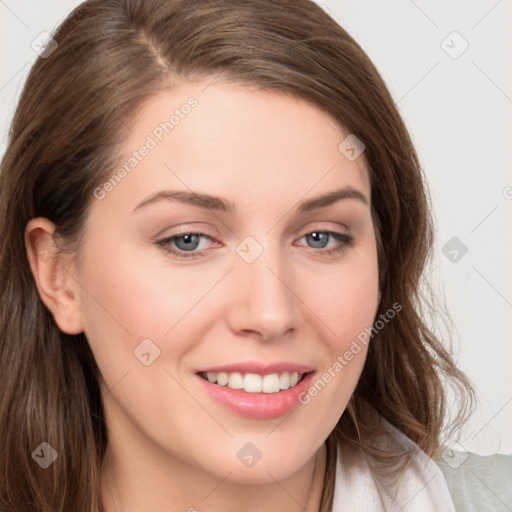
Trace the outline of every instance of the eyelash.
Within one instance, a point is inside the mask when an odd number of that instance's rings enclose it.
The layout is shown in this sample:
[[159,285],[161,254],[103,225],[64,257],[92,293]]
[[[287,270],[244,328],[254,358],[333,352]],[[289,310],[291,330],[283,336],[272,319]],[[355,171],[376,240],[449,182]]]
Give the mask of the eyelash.
[[[205,233],[195,232],[185,232],[179,234],[173,235],[164,239],[157,241],[156,244],[163,249],[166,253],[171,254],[181,259],[194,258],[202,256],[205,251],[197,252],[189,252],[172,249],[169,247],[172,242],[177,239],[182,238],[188,235],[194,235],[212,240],[214,239]],[[354,238],[349,234],[326,230],[314,230],[303,235],[301,238],[314,233],[327,234],[341,242],[341,245],[330,249],[317,249],[311,248],[314,252],[318,252],[327,257],[332,255],[344,253],[346,250],[354,245]]]

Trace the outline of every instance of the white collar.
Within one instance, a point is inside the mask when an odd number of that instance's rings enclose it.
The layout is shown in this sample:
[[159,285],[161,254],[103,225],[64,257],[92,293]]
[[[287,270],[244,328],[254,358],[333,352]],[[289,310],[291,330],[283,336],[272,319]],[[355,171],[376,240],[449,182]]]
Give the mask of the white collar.
[[363,461],[356,468],[348,468],[343,466],[343,457],[339,446],[337,461],[335,487],[332,512],[456,512],[445,480],[441,471],[435,462],[413,442],[389,423],[385,422],[397,439],[406,445],[416,447],[412,462],[400,477],[392,491],[387,489],[381,493],[378,489],[367,462]]

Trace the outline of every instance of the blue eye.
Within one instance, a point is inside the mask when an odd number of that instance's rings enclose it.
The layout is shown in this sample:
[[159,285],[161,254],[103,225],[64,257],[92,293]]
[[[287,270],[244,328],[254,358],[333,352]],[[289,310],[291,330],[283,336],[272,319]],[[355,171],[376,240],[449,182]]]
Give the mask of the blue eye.
[[[166,252],[174,255],[179,258],[185,258],[196,257],[202,255],[203,251],[195,252],[199,244],[201,238],[212,240],[211,237],[203,233],[189,232],[191,233],[183,233],[178,235],[174,235],[161,240],[155,243],[159,246]],[[177,249],[173,248],[173,244]]]
[[[178,247],[178,249],[186,251],[191,250],[195,250],[199,244],[200,238],[202,234],[188,233],[177,237],[173,237],[175,243]],[[182,241],[184,243],[177,243]]]
[[[347,234],[330,231],[314,231],[303,236],[303,238],[307,238],[313,241],[314,244],[319,244],[313,247],[323,249],[328,242],[329,237],[336,239],[340,243],[333,248],[324,250],[323,253],[326,254],[341,252],[352,246],[354,241],[353,237]],[[324,244],[325,240],[327,243]]]
[[[192,232],[170,236],[155,243],[166,252],[181,259],[202,257],[205,251],[196,251],[202,239],[214,240],[213,238],[204,233]],[[312,249],[320,249],[313,251],[324,255],[339,254],[343,252],[354,245],[354,237],[345,233],[340,233],[332,231],[314,231],[302,236],[301,239],[304,238],[313,243]],[[325,249],[329,242],[330,237],[338,242],[333,248]]]

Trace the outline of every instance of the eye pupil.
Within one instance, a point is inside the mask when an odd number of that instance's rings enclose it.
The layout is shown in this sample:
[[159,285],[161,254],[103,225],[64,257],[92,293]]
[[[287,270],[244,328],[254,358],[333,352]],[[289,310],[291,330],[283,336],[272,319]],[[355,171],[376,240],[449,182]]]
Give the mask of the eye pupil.
[[[313,246],[316,248],[323,248],[327,244],[328,238],[329,235],[327,233],[319,232],[313,232],[308,235],[306,235],[314,240],[312,241],[316,244],[319,242],[319,245],[315,245]],[[323,242],[322,240],[323,237]]]

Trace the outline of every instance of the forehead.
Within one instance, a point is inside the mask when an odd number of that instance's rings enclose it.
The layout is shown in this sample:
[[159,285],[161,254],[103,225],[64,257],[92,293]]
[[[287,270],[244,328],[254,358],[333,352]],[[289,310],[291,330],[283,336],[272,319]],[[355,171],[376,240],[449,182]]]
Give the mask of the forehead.
[[338,185],[357,187],[369,196],[369,179],[363,155],[355,160],[348,159],[343,151],[343,142],[349,134],[342,130],[334,118],[304,100],[279,92],[258,90],[240,84],[228,83],[221,84],[206,82],[184,83],[147,100],[131,123],[131,135],[125,142],[119,165],[126,168],[126,177],[116,187],[115,195],[133,204],[143,196],[164,187],[230,195],[229,191],[236,193],[237,201],[256,201],[264,196],[270,198],[277,191],[297,199],[308,195],[310,189],[312,196]]

